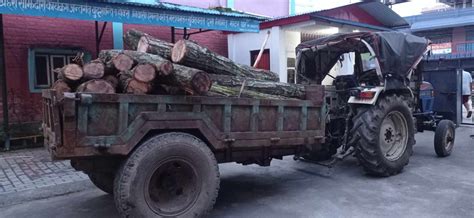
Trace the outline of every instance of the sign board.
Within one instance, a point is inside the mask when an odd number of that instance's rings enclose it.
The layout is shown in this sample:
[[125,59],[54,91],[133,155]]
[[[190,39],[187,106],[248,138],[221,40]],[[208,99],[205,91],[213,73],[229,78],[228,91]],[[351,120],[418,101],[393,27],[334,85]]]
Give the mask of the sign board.
[[431,46],[432,50],[432,54],[450,54],[452,51],[452,43],[450,42],[445,42],[447,43],[432,44]]
[[218,14],[210,14],[184,11],[177,9],[176,10],[152,6],[132,5],[126,5],[118,3],[111,3],[88,1],[47,0],[0,0],[0,13],[5,14],[10,14],[34,16],[39,16],[70,19],[91,20],[151,25],[172,26],[178,27],[195,28],[241,32],[259,32],[259,21],[255,19],[240,17],[226,16]]

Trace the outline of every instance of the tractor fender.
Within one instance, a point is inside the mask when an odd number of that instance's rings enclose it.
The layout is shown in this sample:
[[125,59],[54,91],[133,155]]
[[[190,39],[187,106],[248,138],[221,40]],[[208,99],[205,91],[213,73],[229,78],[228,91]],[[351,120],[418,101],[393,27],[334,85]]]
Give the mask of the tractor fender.
[[364,88],[359,92],[369,92],[373,93],[373,97],[371,98],[362,98],[355,96],[351,96],[348,101],[349,104],[356,104],[375,105],[376,103],[378,98],[383,91],[384,93],[384,87],[372,87],[370,88]]

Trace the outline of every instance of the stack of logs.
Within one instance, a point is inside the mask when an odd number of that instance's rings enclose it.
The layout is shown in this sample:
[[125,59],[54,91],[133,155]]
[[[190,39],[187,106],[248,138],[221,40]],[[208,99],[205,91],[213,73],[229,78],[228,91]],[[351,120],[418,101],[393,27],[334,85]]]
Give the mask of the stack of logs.
[[238,64],[199,45],[193,41],[181,40],[174,44],[162,41],[142,32],[135,30],[129,30],[124,37],[126,45],[133,50],[105,50],[101,51],[98,58],[84,64],[80,61],[54,70],[58,74],[58,78],[53,87],[61,97],[63,92],[106,93],[147,94],[197,95],[275,99],[305,99],[304,87],[296,84],[280,83],[276,74],[270,71],[258,69],[245,65]]

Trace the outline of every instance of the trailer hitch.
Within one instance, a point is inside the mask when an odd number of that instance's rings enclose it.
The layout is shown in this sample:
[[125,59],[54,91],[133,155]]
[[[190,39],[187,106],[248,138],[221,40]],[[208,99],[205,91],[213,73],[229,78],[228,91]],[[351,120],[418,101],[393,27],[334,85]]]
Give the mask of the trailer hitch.
[[339,152],[332,156],[332,159],[325,161],[315,161],[306,159],[300,156],[294,156],[294,160],[296,161],[297,160],[301,161],[315,164],[329,168],[334,168],[339,162],[343,160],[347,157],[354,153],[355,149],[352,147],[350,147],[350,148],[346,150],[341,150],[343,151]]

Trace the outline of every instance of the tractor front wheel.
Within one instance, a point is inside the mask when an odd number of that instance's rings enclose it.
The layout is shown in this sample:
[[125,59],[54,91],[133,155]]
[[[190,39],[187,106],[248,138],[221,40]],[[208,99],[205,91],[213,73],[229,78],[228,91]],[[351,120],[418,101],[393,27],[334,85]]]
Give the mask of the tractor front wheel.
[[449,120],[441,120],[438,124],[438,125],[435,131],[434,144],[435,151],[438,157],[446,157],[450,155],[454,146],[455,134],[455,126],[453,122]]

